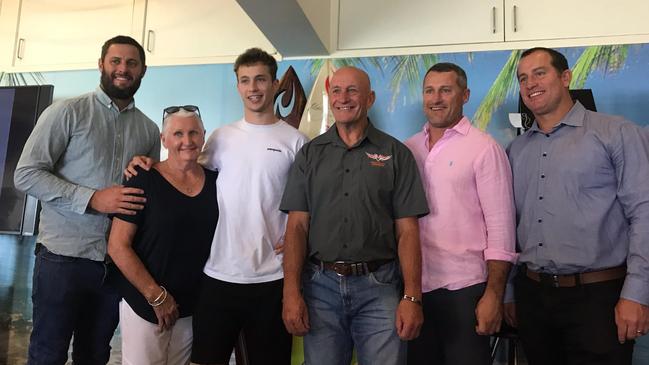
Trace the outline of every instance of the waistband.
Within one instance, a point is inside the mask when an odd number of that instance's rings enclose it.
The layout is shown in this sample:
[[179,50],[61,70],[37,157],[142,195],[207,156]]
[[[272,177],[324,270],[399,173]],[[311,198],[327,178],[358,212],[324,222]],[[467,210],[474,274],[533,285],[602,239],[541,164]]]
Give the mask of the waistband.
[[626,275],[626,266],[621,266],[612,268],[595,271],[572,274],[565,274],[559,275],[535,272],[528,269],[524,268],[526,276],[530,279],[545,285],[558,288],[561,287],[573,287],[581,285],[590,284],[624,278]]
[[378,260],[363,262],[347,262],[343,261],[329,262],[322,261],[312,257],[309,260],[320,267],[321,269],[334,271],[338,276],[351,276],[349,275],[359,276],[366,275],[379,269],[382,265],[395,261],[392,259]]

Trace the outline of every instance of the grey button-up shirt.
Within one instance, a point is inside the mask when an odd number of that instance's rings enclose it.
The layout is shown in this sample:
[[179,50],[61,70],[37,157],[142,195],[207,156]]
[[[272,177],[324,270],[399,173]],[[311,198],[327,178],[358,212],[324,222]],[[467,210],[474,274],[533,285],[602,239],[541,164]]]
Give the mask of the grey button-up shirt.
[[559,124],[548,134],[541,131],[535,121],[531,129],[513,141],[508,150],[513,173],[515,202],[517,211],[517,237],[520,250],[519,262],[526,264],[531,270],[557,274],[564,274],[593,271],[627,264],[628,271],[621,297],[649,305],[649,147],[640,127],[621,118],[588,111],[578,101]]
[[134,155],[146,155],[159,160],[160,144],[158,126],[132,104],[121,111],[101,89],[94,92],[53,104],[42,113],[23,150],[14,175],[14,181],[17,188],[39,199],[42,205],[38,240],[51,251],[61,255],[86,258],[98,261],[105,260],[107,237],[110,222],[106,215],[92,210],[88,205],[91,196],[97,190],[121,183],[124,169]]
[[368,261],[397,258],[397,246],[394,219],[413,216],[418,217],[428,214],[428,207],[415,160],[407,147],[394,138],[376,129],[370,123],[365,132],[365,136],[354,146],[349,149],[341,139],[335,126],[305,145],[299,152],[291,169],[280,207],[284,211],[306,211],[310,213],[310,221],[308,237],[308,255],[326,261]]

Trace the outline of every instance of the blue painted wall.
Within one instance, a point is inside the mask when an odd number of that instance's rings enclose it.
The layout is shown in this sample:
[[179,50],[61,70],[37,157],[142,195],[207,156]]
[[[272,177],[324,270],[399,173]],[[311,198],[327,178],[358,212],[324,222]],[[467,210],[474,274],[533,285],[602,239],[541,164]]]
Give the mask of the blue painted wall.
[[[150,67],[136,97],[137,106],[155,121],[159,122],[163,108],[169,105],[195,104],[200,107],[208,132],[242,117],[242,105],[236,90],[236,80],[230,64],[212,65],[161,67]],[[630,45],[627,50],[627,56],[618,70],[594,70],[586,81],[585,87],[593,89],[598,110],[606,113],[622,115],[642,125],[649,124],[649,45]],[[409,96],[407,83],[402,83],[396,103],[391,109],[392,92],[390,86],[394,72],[384,57],[377,57],[374,64],[387,64],[384,68],[379,69],[370,62],[363,62],[377,94],[377,101],[370,113],[370,117],[378,127],[402,140],[417,132],[425,122],[421,109],[421,95]],[[467,71],[472,96],[465,107],[465,115],[472,117],[510,55],[510,51],[487,51],[470,53],[437,54],[438,60],[457,63]],[[46,80],[55,86],[54,99],[71,97],[94,89],[98,85],[99,71],[81,71],[51,72],[44,74]],[[517,111],[518,95],[516,89],[494,113],[487,131],[503,144],[508,143],[515,134],[508,121],[508,113]],[[308,96],[314,80],[311,70],[312,60],[280,61],[278,75],[282,75],[289,65],[294,67]],[[567,57],[570,64],[574,64],[585,47],[560,49]],[[422,67],[420,74],[426,72]],[[417,89],[422,81],[418,80]]]

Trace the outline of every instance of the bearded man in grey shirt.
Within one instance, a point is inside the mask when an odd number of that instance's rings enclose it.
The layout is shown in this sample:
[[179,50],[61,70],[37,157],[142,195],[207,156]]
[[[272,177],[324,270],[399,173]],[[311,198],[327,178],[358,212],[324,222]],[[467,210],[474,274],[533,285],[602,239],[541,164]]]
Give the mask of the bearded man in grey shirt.
[[110,342],[118,322],[118,294],[105,284],[106,272],[106,240],[110,222],[107,215],[112,213],[131,214],[143,207],[144,199],[134,194],[142,194],[142,190],[121,187],[122,172],[131,158],[136,155],[148,155],[158,160],[160,148],[159,130],[156,124],[134,106],[133,96],[139,87],[146,70],[144,49],[133,38],[118,35],[104,43],[98,64],[101,75],[101,85],[92,93],[55,103],[43,112],[25,146],[14,175],[14,181],[17,188],[39,199],[42,204],[34,270],[33,293],[33,328],[29,348],[29,364],[64,364],[67,360],[70,341],[74,334],[73,357],[74,364],[106,364],[110,355]]

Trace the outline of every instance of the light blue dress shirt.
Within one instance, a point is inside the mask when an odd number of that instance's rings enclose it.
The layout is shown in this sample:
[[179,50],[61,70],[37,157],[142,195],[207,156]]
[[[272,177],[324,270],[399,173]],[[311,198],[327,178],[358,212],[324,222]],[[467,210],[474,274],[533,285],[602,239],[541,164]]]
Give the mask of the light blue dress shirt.
[[156,124],[135,107],[132,101],[122,112],[101,89],[94,92],[53,104],[42,113],[23,150],[14,175],[14,181],[17,188],[39,199],[42,207],[40,218],[38,241],[55,254],[101,261],[105,259],[107,238],[110,222],[106,215],[92,210],[87,204],[95,191],[123,182],[123,169],[134,155],[146,155],[159,160],[160,146],[159,130]]
[[514,140],[507,150],[513,172],[515,202],[517,211],[517,241],[520,252],[519,262],[527,265],[531,270],[556,274],[568,274],[598,270],[627,264],[627,275],[621,296],[645,305],[649,304],[649,145],[641,127],[622,118],[588,111],[578,101],[559,124],[548,134],[541,131],[535,121],[531,129]]

